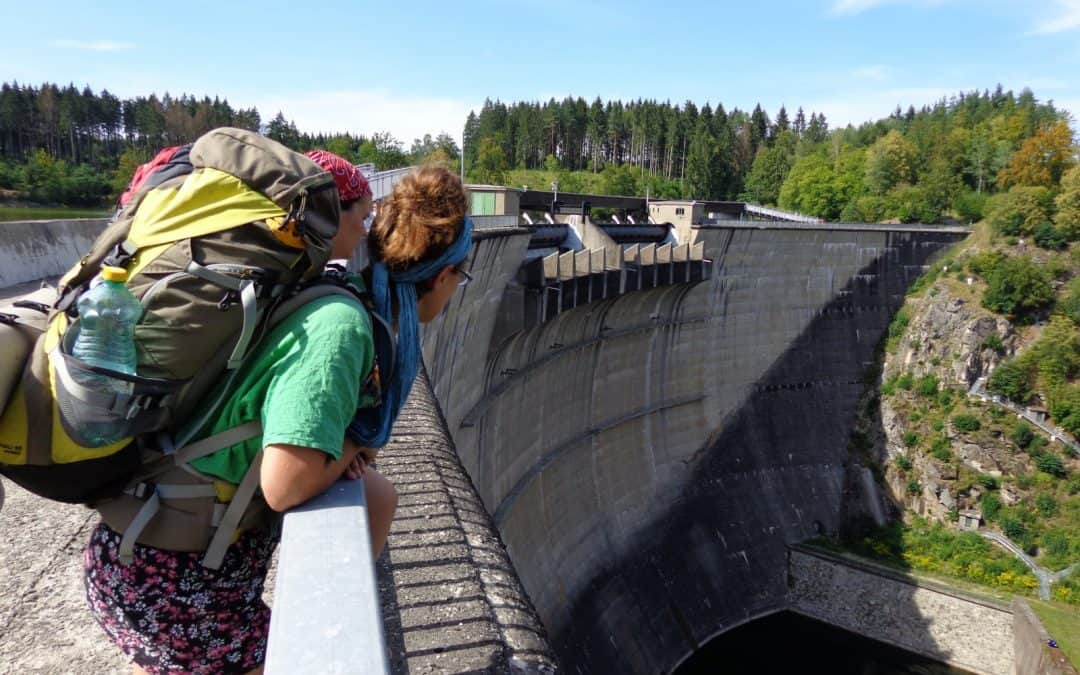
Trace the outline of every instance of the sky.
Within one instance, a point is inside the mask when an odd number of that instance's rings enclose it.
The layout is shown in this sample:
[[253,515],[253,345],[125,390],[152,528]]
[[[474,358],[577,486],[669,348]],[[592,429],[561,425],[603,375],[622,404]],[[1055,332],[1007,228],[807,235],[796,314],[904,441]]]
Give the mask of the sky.
[[0,82],[73,84],[126,97],[167,93],[226,98],[234,108],[257,107],[266,122],[279,111],[305,132],[391,133],[408,147],[416,137],[446,132],[460,139],[465,117],[489,98],[508,102],[573,97],[631,100],[641,98],[752,109],[758,102],[773,117],[781,105],[824,113],[832,128],[886,117],[898,105],[919,107],[966,90],[1031,88],[1039,101],[1050,101],[1080,117],[1080,0],[755,0],[736,2],[597,0],[491,0],[309,3],[268,1],[253,4],[191,0],[181,3],[0,0]]

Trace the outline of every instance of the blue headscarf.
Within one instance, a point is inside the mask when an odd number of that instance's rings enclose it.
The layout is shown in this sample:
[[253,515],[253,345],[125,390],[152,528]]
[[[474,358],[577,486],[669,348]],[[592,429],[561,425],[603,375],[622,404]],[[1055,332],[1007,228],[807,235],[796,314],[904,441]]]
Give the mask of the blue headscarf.
[[395,295],[398,307],[397,326],[397,348],[392,378],[382,380],[382,404],[375,408],[359,409],[345,432],[349,439],[365,447],[382,447],[388,442],[393,424],[408,395],[419,368],[421,357],[417,303],[416,283],[435,277],[444,266],[461,264],[466,258],[472,245],[473,222],[466,215],[462,230],[456,241],[438,258],[394,274],[379,260],[372,263],[372,291],[376,312],[389,322],[393,323],[391,289]]

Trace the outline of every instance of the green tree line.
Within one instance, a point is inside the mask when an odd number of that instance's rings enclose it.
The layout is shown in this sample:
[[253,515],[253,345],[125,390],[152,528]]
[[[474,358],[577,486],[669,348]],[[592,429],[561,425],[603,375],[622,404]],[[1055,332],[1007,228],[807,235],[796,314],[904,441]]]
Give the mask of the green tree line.
[[135,168],[163,147],[190,142],[206,131],[224,125],[259,131],[300,152],[323,147],[359,163],[373,162],[381,170],[423,161],[457,162],[460,152],[454,139],[447,134],[415,140],[410,148],[386,132],[371,135],[303,133],[279,112],[266,123],[257,108],[234,108],[227,99],[164,94],[121,99],[106,90],[96,93],[89,87],[61,86],[50,83],[32,87],[15,82],[0,84],[0,196],[10,200],[81,206],[103,205],[125,187]]
[[797,109],[793,116],[783,105],[772,118],[759,104],[750,112],[688,101],[682,105],[648,100],[628,102],[594,100],[590,105],[580,98],[507,104],[489,100],[467,117],[464,133],[465,164],[471,181],[508,184],[512,170],[547,169],[568,176],[581,171],[605,176],[599,183],[604,191],[673,198],[738,199],[790,209],[830,220],[936,222],[949,215],[965,222],[981,219],[990,195],[1017,186],[1053,187],[1076,155],[1068,115],[1026,89],[1018,95],[999,86],[994,90],[964,92],[916,110],[914,105],[877,121],[831,130],[824,115]]

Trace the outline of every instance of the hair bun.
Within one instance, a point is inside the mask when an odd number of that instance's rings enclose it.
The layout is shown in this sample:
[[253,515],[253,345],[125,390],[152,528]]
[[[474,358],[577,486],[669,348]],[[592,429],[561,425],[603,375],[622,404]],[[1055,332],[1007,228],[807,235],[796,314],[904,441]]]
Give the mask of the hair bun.
[[377,216],[369,234],[369,248],[374,259],[381,261],[392,271],[401,271],[425,260],[437,258],[454,242],[462,229],[467,207],[467,196],[463,185],[456,175],[443,167],[429,166],[420,169],[402,178],[395,186],[391,195],[379,202]]

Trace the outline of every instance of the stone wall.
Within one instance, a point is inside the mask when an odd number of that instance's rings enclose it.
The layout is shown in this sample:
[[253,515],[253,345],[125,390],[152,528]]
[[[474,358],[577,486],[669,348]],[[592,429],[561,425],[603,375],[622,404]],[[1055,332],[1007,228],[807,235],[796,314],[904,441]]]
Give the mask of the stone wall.
[[63,274],[84,254],[88,251],[93,241],[105,229],[108,219],[75,219],[71,220],[0,222],[0,289],[31,281]]
[[1011,675],[1015,673],[1046,673],[1051,671],[1023,668],[1017,660],[1015,671],[1013,614],[1008,608],[939,588],[879,567],[845,560],[839,561],[818,552],[802,548],[793,548],[789,558],[789,599],[792,610],[839,627],[970,671],[992,675]]

